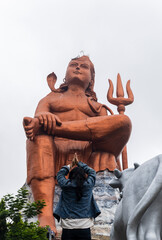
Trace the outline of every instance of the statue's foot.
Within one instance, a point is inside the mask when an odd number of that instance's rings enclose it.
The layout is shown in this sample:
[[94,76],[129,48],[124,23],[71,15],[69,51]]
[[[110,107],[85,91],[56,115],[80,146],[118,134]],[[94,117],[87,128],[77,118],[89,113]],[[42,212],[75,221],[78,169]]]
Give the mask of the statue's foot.
[[43,227],[48,226],[50,227],[50,230],[54,232],[56,236],[57,234],[57,232],[55,224],[54,217],[52,216],[39,216],[38,219],[40,224],[39,225]]
[[33,141],[40,128],[39,120],[37,118],[25,117],[24,116],[23,123],[24,129],[26,133],[27,138],[32,141]]

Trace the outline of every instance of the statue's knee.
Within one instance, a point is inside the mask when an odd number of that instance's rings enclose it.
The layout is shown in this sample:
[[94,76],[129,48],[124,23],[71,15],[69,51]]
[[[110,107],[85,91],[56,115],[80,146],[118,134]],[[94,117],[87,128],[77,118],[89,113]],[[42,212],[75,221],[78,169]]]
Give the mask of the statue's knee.
[[36,136],[33,142],[34,143],[38,145],[41,144],[48,144],[46,143],[51,144],[53,144],[53,136],[45,135],[40,135]]
[[129,117],[125,115],[119,115],[120,117],[120,122],[121,126],[125,132],[125,130],[130,134],[131,133],[132,125],[131,121]]
[[42,148],[54,148],[54,141],[52,136],[46,135],[39,135],[35,137],[34,140],[34,141],[27,140],[27,150],[28,148],[30,149],[36,148],[35,149],[39,148],[37,149]]

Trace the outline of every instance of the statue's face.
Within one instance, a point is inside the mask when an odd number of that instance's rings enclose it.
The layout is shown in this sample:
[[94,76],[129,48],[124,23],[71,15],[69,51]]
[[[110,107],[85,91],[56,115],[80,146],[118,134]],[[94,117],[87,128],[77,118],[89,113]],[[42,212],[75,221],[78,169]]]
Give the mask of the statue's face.
[[70,61],[69,65],[68,65],[65,78],[66,78],[66,81],[69,85],[70,83],[77,84],[81,84],[86,90],[91,80],[91,75],[90,66],[90,62],[88,61],[77,59],[78,60],[74,60]]

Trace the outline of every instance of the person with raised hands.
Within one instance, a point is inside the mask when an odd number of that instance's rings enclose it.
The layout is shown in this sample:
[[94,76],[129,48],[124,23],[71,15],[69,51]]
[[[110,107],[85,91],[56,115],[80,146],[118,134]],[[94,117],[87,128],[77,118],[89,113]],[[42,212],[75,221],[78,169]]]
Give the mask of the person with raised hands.
[[[55,218],[59,221],[61,220],[61,225],[63,229],[62,232],[62,240],[91,240],[91,232],[90,228],[94,225],[94,219],[101,213],[93,196],[93,192],[92,191],[95,184],[96,176],[96,172],[86,164],[78,160],[77,154],[75,153],[74,157],[71,164],[62,167],[57,175],[57,179],[58,183],[62,190],[60,198],[55,210],[54,213]],[[67,179],[64,177],[69,174],[69,178]]]

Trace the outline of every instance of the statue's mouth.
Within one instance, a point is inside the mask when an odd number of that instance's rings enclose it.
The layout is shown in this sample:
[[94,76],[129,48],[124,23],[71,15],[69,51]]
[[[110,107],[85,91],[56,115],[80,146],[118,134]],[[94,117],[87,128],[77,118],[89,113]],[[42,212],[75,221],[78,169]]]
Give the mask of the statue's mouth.
[[74,71],[73,73],[78,74],[82,74],[82,73],[78,71]]

